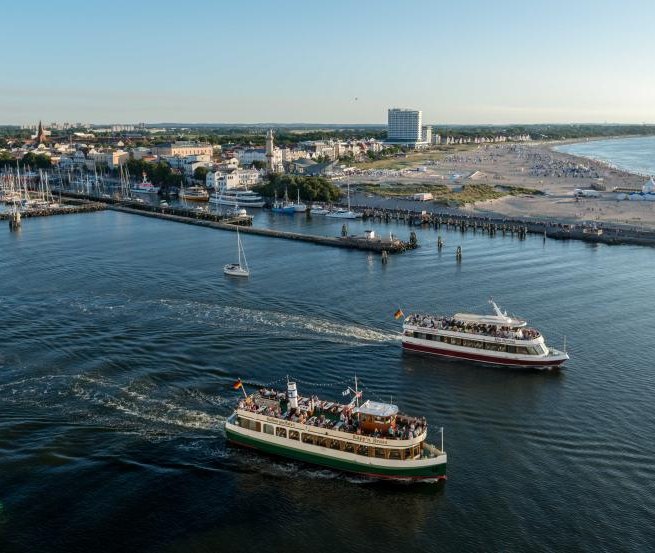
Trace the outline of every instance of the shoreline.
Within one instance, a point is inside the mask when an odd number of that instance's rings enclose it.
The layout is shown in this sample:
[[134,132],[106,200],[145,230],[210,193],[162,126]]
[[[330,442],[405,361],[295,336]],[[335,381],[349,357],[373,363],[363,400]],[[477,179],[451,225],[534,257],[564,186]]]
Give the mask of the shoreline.
[[557,147],[576,144],[584,144],[592,141],[596,142],[601,141],[625,140],[629,139],[655,137],[655,135],[630,135],[619,137],[601,137],[584,141],[564,141],[550,147],[551,151],[556,154],[568,156],[574,159],[597,163],[609,169],[631,176],[637,176],[648,179],[655,174],[644,173],[634,170],[626,169],[607,160],[581,154],[577,153],[573,153],[556,150]]

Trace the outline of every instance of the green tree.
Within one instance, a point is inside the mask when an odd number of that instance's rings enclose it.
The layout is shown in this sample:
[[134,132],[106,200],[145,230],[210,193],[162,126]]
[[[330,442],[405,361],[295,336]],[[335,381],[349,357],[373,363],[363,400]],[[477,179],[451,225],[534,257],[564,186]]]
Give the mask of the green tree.
[[206,179],[206,177],[209,171],[206,167],[198,166],[194,171],[194,178],[203,182],[204,183]]
[[316,201],[333,202],[338,200],[341,196],[341,190],[327,179],[323,177],[315,177],[296,175],[290,175],[274,174],[268,176],[267,180],[261,185],[257,187],[257,191],[264,196],[272,198],[276,194],[280,197],[286,189],[290,197],[295,198],[299,190],[301,199],[307,201]]

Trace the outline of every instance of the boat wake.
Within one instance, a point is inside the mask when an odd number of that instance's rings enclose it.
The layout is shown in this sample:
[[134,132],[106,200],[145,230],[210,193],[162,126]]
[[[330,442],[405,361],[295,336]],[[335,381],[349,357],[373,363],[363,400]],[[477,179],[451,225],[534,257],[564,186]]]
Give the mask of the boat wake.
[[334,322],[316,317],[291,314],[273,311],[259,310],[230,306],[225,306],[173,300],[161,300],[161,304],[185,320],[193,317],[206,325],[217,327],[242,328],[250,331],[265,328],[275,333],[294,336],[303,335],[322,336],[331,341],[354,343],[383,343],[395,341],[399,341],[401,337],[399,333],[392,333],[351,324]]
[[[0,385],[1,402],[46,409],[49,418],[59,418],[82,425],[93,426],[135,434],[151,440],[159,440],[191,435],[195,438],[224,436],[224,423],[233,399],[208,395],[193,389],[164,387],[148,379],[122,384],[103,377],[80,374],[76,375],[53,375],[25,378]],[[34,408],[33,413],[38,416],[38,411]]]

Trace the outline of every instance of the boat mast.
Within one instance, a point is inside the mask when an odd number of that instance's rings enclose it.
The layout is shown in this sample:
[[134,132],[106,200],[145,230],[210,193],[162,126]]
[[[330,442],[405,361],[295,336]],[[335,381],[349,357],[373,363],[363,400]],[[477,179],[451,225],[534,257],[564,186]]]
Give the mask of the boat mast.
[[358,380],[356,374],[355,375],[355,394],[356,406],[359,407],[359,397],[358,384]]

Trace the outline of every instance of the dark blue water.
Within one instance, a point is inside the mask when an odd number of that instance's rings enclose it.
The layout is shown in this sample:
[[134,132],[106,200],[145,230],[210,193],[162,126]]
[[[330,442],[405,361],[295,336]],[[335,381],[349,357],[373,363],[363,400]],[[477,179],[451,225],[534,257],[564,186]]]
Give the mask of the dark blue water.
[[[234,234],[111,212],[25,220],[21,233],[0,232],[0,551],[109,551],[182,552],[310,550],[406,551],[646,551],[655,545],[655,385],[652,276],[655,270],[655,251],[645,248],[496,237],[441,231],[447,246],[439,255],[434,230],[418,231],[422,247],[381,263],[376,255],[261,237],[243,236],[252,278],[238,281],[223,277],[222,266],[237,257]],[[425,415],[431,424],[431,441],[439,441],[438,427],[444,425],[450,477],[445,486],[389,485],[264,457],[226,446],[223,424],[239,394],[229,387],[238,376],[247,382],[266,383],[292,375],[302,391],[339,399],[344,381],[357,373],[369,398],[393,399],[406,411]],[[572,359],[561,372],[527,372],[490,369],[401,353],[395,309],[445,312],[483,308],[490,295],[510,311],[530,319],[556,348],[566,339]],[[337,235],[342,222],[261,214],[256,223]],[[408,227],[375,225],[375,229],[408,238]],[[463,245],[463,263],[455,263],[454,248]],[[349,223],[351,232],[360,231],[364,223]]]

